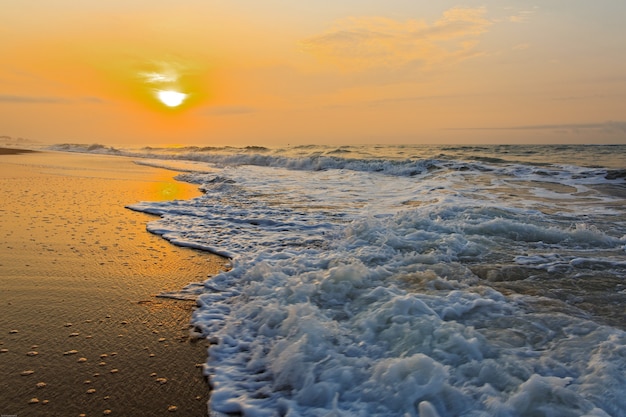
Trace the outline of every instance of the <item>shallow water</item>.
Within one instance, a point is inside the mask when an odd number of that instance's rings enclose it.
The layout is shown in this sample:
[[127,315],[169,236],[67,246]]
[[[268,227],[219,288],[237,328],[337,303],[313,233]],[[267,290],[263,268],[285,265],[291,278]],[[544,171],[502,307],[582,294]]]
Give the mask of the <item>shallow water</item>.
[[[180,177],[200,185],[205,195],[191,200],[137,203],[129,208],[163,216],[147,228],[178,245],[195,247],[232,257],[233,269],[203,283],[195,283],[168,295],[196,299],[200,307],[192,317],[198,333],[213,341],[205,369],[213,387],[210,406],[215,413],[241,413],[245,415],[351,415],[530,416],[549,412],[558,416],[625,415],[626,324],[626,146],[363,147],[308,147],[277,148],[206,148],[115,150],[139,157],[143,163],[186,170]],[[64,150],[84,150],[75,145]]]

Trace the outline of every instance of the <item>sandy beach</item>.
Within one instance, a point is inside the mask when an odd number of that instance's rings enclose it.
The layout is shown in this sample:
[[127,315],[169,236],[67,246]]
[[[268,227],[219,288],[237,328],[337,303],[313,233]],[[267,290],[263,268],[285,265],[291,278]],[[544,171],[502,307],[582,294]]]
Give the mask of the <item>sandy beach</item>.
[[23,153],[4,151],[0,153],[0,295],[0,414],[24,416],[93,416],[97,415],[154,416],[175,413],[186,416],[205,416],[209,389],[198,365],[206,360],[206,343],[189,339],[189,318],[196,303],[157,298],[158,292],[176,290],[193,281],[201,281],[225,268],[227,263],[224,258],[189,249],[176,247],[146,231],[145,226],[153,217],[126,209],[125,205],[143,201],[190,198],[200,193],[195,186],[175,181],[173,172],[134,164],[131,159],[121,157],[45,152]]

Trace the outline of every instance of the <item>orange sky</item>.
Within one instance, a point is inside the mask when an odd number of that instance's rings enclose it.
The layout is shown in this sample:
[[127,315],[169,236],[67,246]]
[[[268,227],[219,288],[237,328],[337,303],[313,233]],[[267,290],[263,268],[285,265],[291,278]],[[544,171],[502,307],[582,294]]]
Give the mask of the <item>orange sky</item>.
[[[410,0],[319,2],[183,0],[80,2],[70,1],[0,0],[4,24],[0,28],[0,134],[52,143],[155,144],[242,145],[410,143],[626,143],[626,28],[621,21],[626,14],[626,1],[607,0],[597,3],[579,0],[545,0],[536,4],[512,0],[451,2],[443,1],[426,5]],[[158,90],[186,94],[181,106],[169,107],[159,100]]]

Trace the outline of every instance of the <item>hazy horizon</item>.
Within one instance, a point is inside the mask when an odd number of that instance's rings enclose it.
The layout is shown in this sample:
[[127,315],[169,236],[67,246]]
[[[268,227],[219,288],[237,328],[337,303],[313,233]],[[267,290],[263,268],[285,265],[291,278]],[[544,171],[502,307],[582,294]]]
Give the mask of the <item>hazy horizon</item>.
[[43,3],[26,0],[19,2],[2,1],[4,25],[1,29],[0,50],[6,58],[0,72],[0,135],[25,138],[44,143],[100,143],[108,145],[133,145],[272,146],[307,144],[518,144],[523,143],[626,144],[626,29],[622,24],[626,3],[611,0],[593,4],[581,1],[550,0],[535,4],[516,1],[475,1],[423,4],[407,1],[286,3],[281,2],[155,1],[76,3],[64,0]]

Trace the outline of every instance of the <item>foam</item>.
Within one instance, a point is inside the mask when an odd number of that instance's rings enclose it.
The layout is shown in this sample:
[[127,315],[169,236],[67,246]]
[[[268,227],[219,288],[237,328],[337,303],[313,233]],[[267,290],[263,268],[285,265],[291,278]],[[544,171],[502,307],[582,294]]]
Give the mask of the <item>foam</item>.
[[[623,401],[626,334],[621,330],[592,321],[588,315],[565,315],[558,309],[541,307],[549,301],[537,296],[504,293],[491,287],[471,271],[476,265],[509,265],[574,277],[582,269],[591,274],[608,270],[624,277],[623,249],[626,244],[626,221],[618,198],[593,191],[592,185],[606,181],[602,168],[530,165],[485,159],[476,162],[442,159],[368,161],[362,158],[341,158],[349,149],[328,157],[277,156],[265,150],[233,154],[219,149],[213,156],[201,155],[211,163],[206,171],[200,165],[184,177],[201,185],[205,195],[188,201],[133,204],[131,208],[162,216],[147,228],[177,244],[205,249],[231,257],[233,269],[201,283],[194,283],[179,292],[180,297],[197,298],[198,309],[192,315],[196,333],[212,342],[204,371],[213,387],[209,408],[215,413],[241,413],[247,416],[292,415],[400,416],[495,415],[619,415],[626,407]],[[560,186],[546,192],[546,178]]]

